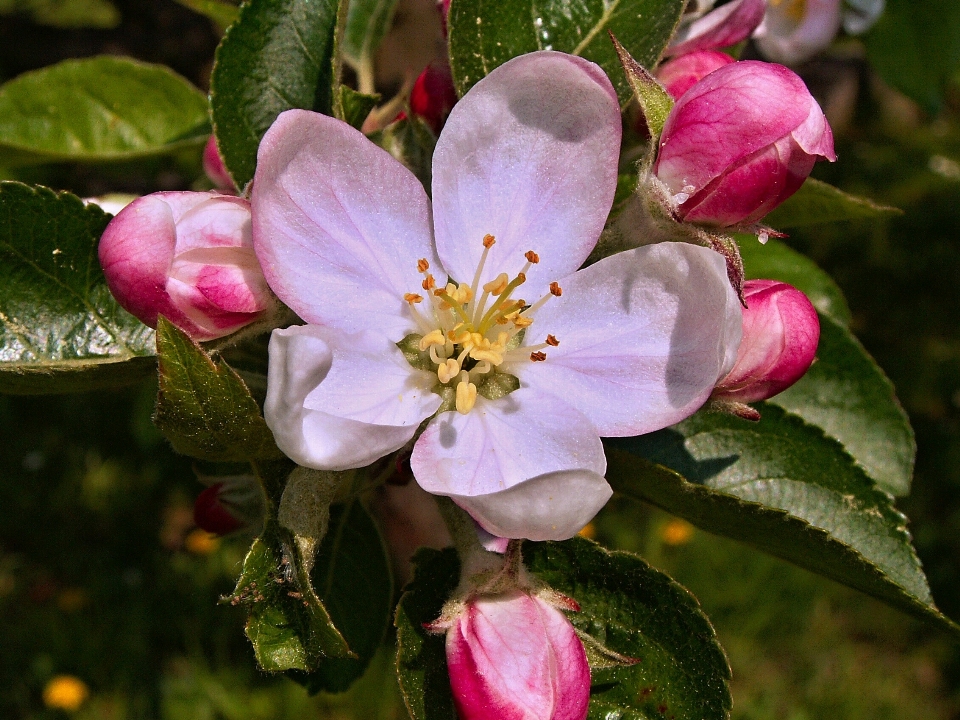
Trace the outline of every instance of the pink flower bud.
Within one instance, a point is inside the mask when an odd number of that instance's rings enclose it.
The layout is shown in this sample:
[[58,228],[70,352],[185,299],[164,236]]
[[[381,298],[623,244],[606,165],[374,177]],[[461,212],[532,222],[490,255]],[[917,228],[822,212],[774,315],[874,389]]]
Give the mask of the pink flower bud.
[[585,651],[570,622],[561,611],[541,598],[518,591],[496,596],[483,596],[469,601],[446,633],[446,651],[449,674],[456,707],[461,720],[585,720],[588,710],[590,683],[590,673]]
[[197,526],[208,532],[220,535],[225,535],[235,531],[242,527],[243,522],[232,514],[226,506],[220,501],[220,494],[223,488],[223,483],[218,483],[203,490],[196,500],[194,507],[194,521]]
[[820,334],[819,321],[815,308],[802,292],[787,284],[772,280],[751,280],[744,283],[744,296],[747,306],[743,311],[742,339],[733,369],[716,387],[711,398],[742,403],[748,403],[766,399],[780,393],[801,378],[813,362]]
[[126,207],[109,223],[100,240],[99,257],[108,285],[120,305],[151,327],[155,326],[160,313],[196,340],[207,340],[224,336],[258,319],[275,306],[276,301],[267,286],[252,246],[250,208],[246,200],[214,192],[160,192],[139,198]]
[[667,91],[674,100],[678,99],[688,90],[707,75],[721,67],[735,62],[731,56],[715,50],[702,50],[679,56],[661,65],[656,72],[657,79],[663,84]]
[[218,189],[231,192],[235,191],[235,186],[232,179],[226,169],[217,147],[215,137],[211,136],[205,146],[203,153],[203,169],[208,177]]
[[664,54],[676,56],[697,51],[732,46],[748,38],[762,21],[766,10],[766,0],[734,0],[710,12],[689,22],[682,24],[673,40]]
[[429,65],[418,77],[411,91],[410,102],[411,111],[425,120],[437,134],[458,99],[455,90],[451,71],[447,63],[436,62]]
[[715,70],[680,97],[666,120],[654,173],[674,197],[676,215],[681,220],[723,227],[753,225],[800,188],[818,158],[835,161],[832,132],[820,107],[797,75],[783,66],[758,61],[738,61]]

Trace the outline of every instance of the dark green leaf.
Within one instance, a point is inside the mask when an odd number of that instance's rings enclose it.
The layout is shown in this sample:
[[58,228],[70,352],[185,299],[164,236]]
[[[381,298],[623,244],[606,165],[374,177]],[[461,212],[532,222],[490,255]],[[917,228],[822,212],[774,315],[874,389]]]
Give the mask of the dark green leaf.
[[253,397],[238,374],[224,362],[215,362],[186,334],[162,317],[158,320],[157,351],[159,363],[159,391],[154,421],[178,452],[201,459],[227,462],[253,459],[282,457]]
[[886,82],[918,101],[929,111],[936,111],[942,105],[945,82],[960,66],[960,5],[953,0],[926,0],[919,2],[912,0],[887,0],[885,11],[866,38],[867,54],[871,64]]
[[338,7],[338,0],[251,0],[241,7],[238,19],[227,31],[217,51],[211,82],[211,103],[214,128],[224,163],[238,187],[243,188],[253,177],[259,140],[282,111],[297,108],[332,114],[333,53]]
[[327,533],[319,549],[311,576],[313,587],[351,649],[359,657],[323,659],[316,671],[297,679],[312,691],[342,692],[362,675],[380,644],[389,625],[393,599],[393,584],[390,564],[383,541],[373,520],[365,508],[356,500],[343,505],[333,505]]
[[738,235],[738,241],[747,279],[775,279],[792,285],[805,293],[819,312],[845,327],[849,325],[851,314],[842,292],[830,276],[807,257],[776,240],[770,240],[762,246],[754,235]]
[[380,99],[380,95],[369,95],[358,92],[342,84],[340,90],[344,121],[357,129],[361,129],[363,124],[370,112],[376,106]]
[[916,449],[914,437],[907,415],[896,399],[892,384],[852,334],[826,317],[821,317],[821,333],[816,362],[799,382],[768,401],[819,427],[829,436],[839,441],[862,469],[884,490],[894,495],[904,495],[909,492]]
[[165,67],[112,56],[103,56],[80,60],[70,60],[22,75],[0,87],[0,164],[7,166],[63,161],[112,161],[154,156],[192,145],[202,146],[210,132],[206,97],[188,82]]
[[763,222],[777,229],[784,229],[809,225],[852,220],[888,217],[903,214],[899,209],[878,204],[869,199],[848,194],[835,187],[809,177],[797,192],[766,216]]
[[34,23],[60,28],[89,28],[110,29],[115,27],[120,23],[121,17],[116,7],[108,0],[0,0],[0,15],[16,14],[26,14]]
[[407,118],[394,123],[383,130],[370,135],[370,139],[379,145],[409,169],[421,182],[429,194],[432,176],[432,160],[436,139],[429,127],[417,117],[412,119]]
[[442,607],[459,582],[460,564],[456,551],[451,548],[440,551],[421,548],[414,557],[415,578],[407,587],[398,605],[395,618],[397,633],[397,676],[407,709],[413,720],[457,720],[446,667],[445,645],[444,636],[427,633],[423,625],[434,621],[439,617]]
[[1,182],[0,187],[0,390],[7,393],[54,393],[110,387],[146,377],[153,369],[153,331],[119,307],[107,288],[97,257],[97,242],[110,217],[96,206],[85,207],[76,196],[13,182]]
[[608,32],[612,32],[640,65],[650,68],[655,67],[663,50],[673,33],[686,4],[685,0],[516,0],[509,2],[491,2],[487,0],[458,0],[451,5],[449,20],[451,66],[458,91],[461,95],[492,70],[513,57],[538,50],[555,50],[581,56],[600,65],[616,87],[622,105],[628,102],[633,92],[623,73]]
[[593,670],[589,719],[600,720],[611,718],[630,720],[665,717],[681,720],[722,720],[729,717],[731,702],[728,686],[731,671],[710,623],[687,590],[634,555],[623,552],[612,553],[587,540],[577,538],[561,543],[524,543],[523,554],[529,569],[554,589],[577,600],[582,612],[568,615],[575,626],[611,650],[639,661],[632,665]]
[[390,27],[398,0],[351,0],[348,15],[343,44],[344,58],[359,72],[372,71],[373,58],[376,51]]
[[899,608],[957,630],[933,605],[927,582],[911,544],[905,517],[894,508],[890,496],[878,489],[839,444],[799,418],[769,404],[760,403],[761,421],[754,423],[719,414],[698,414],[671,428],[636,438],[608,441],[608,481],[622,494],[648,501],[708,531],[738,539],[808,569],[877,597]]
[[237,4],[224,0],[176,0],[179,4],[183,5],[208,18],[222,31],[228,27],[237,19],[239,11]]

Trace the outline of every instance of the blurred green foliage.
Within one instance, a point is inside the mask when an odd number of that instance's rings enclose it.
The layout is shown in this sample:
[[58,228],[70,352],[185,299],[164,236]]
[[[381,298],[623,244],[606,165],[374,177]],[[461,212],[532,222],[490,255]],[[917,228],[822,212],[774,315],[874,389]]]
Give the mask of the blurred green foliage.
[[[364,678],[346,694],[310,696],[296,683],[259,673],[243,632],[244,610],[217,601],[231,590],[247,544],[243,538],[215,541],[192,527],[192,501],[201,489],[189,460],[175,455],[150,422],[157,385],[152,381],[112,394],[0,399],[0,718],[67,718],[67,713],[44,705],[43,690],[56,675],[73,675],[87,685],[91,695],[72,716],[78,718],[191,720],[199,719],[404,718],[388,649],[380,651]],[[804,74],[828,109],[838,140],[839,163],[818,165],[815,176],[846,190],[904,210],[904,215],[875,221],[796,228],[787,241],[831,272],[848,297],[854,331],[891,377],[917,433],[918,452],[913,494],[897,503],[906,512],[935,597],[946,614],[960,618],[960,255],[960,73],[938,68],[934,102],[914,91],[923,108],[888,88],[867,67],[857,46],[846,46],[836,56],[804,67]],[[732,666],[735,720],[947,720],[960,716],[960,649],[940,633],[857,593],[727,540],[696,531],[666,514],[623,501],[609,505],[594,524],[598,541],[634,550],[691,589],[715,624]],[[0,75],[9,77],[67,56],[119,50],[146,60],[169,63],[203,87],[216,38],[207,20],[167,0],[116,0],[123,19],[118,30],[50,30],[19,16],[0,20]],[[188,186],[198,175],[197,157],[98,167],[55,166],[15,177],[89,195],[114,189],[149,190]],[[887,52],[884,78],[897,68],[895,23],[878,26]],[[880,41],[867,38],[870,57],[875,58]]]

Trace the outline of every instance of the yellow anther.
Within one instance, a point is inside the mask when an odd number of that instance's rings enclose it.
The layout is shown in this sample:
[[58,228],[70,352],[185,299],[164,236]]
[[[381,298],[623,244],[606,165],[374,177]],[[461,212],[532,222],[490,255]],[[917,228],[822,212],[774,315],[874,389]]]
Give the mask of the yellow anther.
[[476,385],[466,379],[468,376],[465,372],[462,374],[463,378],[458,384],[456,390],[456,410],[462,414],[467,414],[475,406],[477,395],[477,389]]
[[517,312],[515,317],[511,316],[511,320],[517,329],[523,329],[528,327],[533,324],[534,320],[518,313]]
[[441,329],[436,329],[421,338],[419,342],[419,348],[421,351],[425,351],[432,346],[443,346],[446,340]]
[[468,302],[473,296],[471,288],[467,285],[457,286],[449,282],[443,292],[455,304],[463,304]]
[[433,275],[429,273],[421,284],[423,289],[427,291],[434,291],[436,284],[435,279]]
[[445,384],[455,377],[460,371],[459,363],[455,359],[451,358],[438,366],[437,372],[438,378],[441,383]]
[[530,360],[534,362],[540,362],[545,361],[547,357],[545,353],[541,351],[537,351],[530,354]]
[[490,234],[486,234],[483,239],[483,246],[486,248],[490,248],[495,242],[495,237]]
[[551,346],[556,347],[559,345],[559,341],[553,334],[548,334],[546,339],[546,343]]
[[418,271],[422,273],[428,270],[430,266],[429,262],[426,258],[422,258],[418,260],[417,267]]
[[483,290],[495,296],[502,294],[509,284],[509,279],[506,273],[500,273],[496,278],[483,285]]
[[495,366],[500,365],[503,361],[503,356],[502,349],[494,348],[489,349],[475,349],[471,351],[470,356],[479,362],[485,361]]
[[421,295],[414,293],[406,293],[404,296],[405,301],[411,304],[415,304],[419,303],[423,301],[423,297]]
[[549,289],[551,294],[559,298],[562,294],[562,289],[556,281],[550,283]]
[[537,253],[532,250],[525,252],[525,257],[530,264],[535,264],[539,263],[539,257]]

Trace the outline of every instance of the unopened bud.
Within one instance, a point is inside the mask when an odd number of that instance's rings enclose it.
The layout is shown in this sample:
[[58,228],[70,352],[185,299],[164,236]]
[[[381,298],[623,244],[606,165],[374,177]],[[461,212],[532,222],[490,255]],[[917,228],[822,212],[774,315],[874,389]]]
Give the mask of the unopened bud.
[[120,305],[151,327],[156,327],[157,317],[161,314],[196,340],[208,340],[224,336],[259,319],[277,305],[266,283],[252,246],[250,207],[244,199],[213,192],[159,192],[138,199],[127,206],[109,223],[100,240],[99,257],[108,286]]
[[715,50],[703,50],[682,55],[666,62],[659,67],[656,74],[657,78],[663,85],[671,97],[675,100],[679,99],[684,93],[713,71],[734,62],[731,56]]
[[788,388],[803,376],[814,360],[819,338],[819,321],[815,308],[802,292],[784,283],[771,280],[749,280],[744,285],[744,297],[747,305],[743,310],[742,339],[733,369],[718,384],[711,397],[715,400],[740,403],[751,403],[769,398]]
[[235,192],[235,185],[227,170],[218,150],[215,137],[211,136],[204,148],[202,161],[205,173],[217,189],[224,191],[231,192]]

